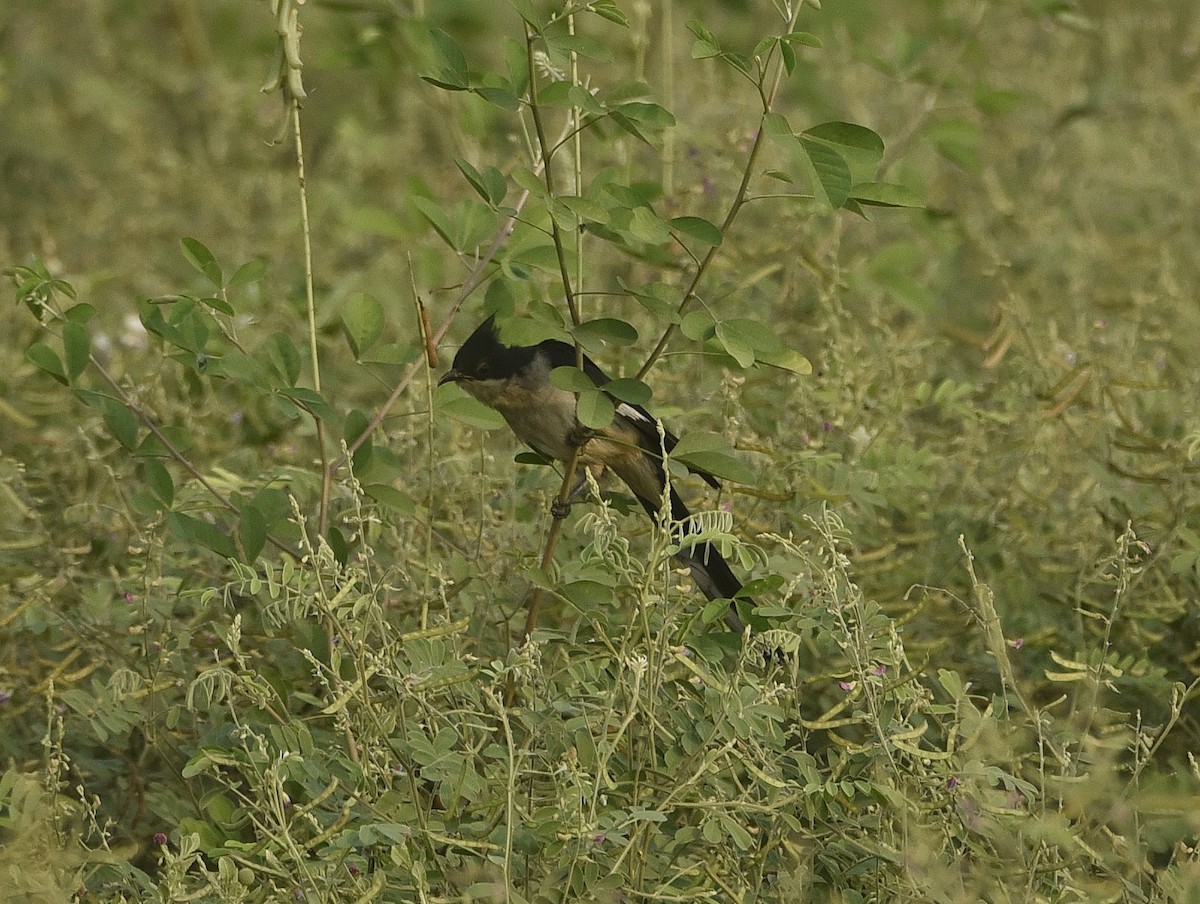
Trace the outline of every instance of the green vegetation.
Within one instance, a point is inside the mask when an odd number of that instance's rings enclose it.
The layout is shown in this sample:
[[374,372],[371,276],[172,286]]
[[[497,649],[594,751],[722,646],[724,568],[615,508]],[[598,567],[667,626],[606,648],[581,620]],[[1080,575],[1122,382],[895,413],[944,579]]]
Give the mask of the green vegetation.
[[[1188,2],[869,3],[707,2],[171,2],[155,5],[88,1],[9,4],[0,12],[0,252],[10,326],[0,345],[0,882],[4,901],[491,901],[1188,902],[1200,898],[1197,686],[1198,275],[1200,22]],[[562,477],[519,449],[495,416],[436,379],[485,310],[515,315],[513,329],[576,341],[684,437],[675,466],[700,463],[726,479],[719,497],[681,475],[680,486],[750,580],[763,629],[743,645],[671,566],[669,541],[616,489],[575,510],[556,537],[548,511]],[[537,632],[521,643],[529,590],[544,593]],[[606,399],[582,386],[580,418],[602,423]]]

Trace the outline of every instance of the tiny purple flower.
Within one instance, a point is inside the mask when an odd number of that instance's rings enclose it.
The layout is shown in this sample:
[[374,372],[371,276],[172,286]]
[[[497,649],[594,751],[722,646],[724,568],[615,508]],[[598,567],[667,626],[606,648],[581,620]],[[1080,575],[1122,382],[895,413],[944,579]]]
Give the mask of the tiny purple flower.
[[947,784],[947,789],[952,791],[957,788],[959,784],[959,780],[953,776],[948,779]]
[[881,677],[887,674],[887,666],[883,664],[878,664],[873,670],[873,675]]
[[853,690],[854,686],[853,682],[840,681],[838,685],[842,691],[847,692]]
[[1008,642],[1011,648],[1017,651],[1021,650],[1024,644],[1024,638],[1017,638]]
[[153,837],[153,841],[156,847],[165,847],[168,842],[168,836],[162,832],[156,832]]

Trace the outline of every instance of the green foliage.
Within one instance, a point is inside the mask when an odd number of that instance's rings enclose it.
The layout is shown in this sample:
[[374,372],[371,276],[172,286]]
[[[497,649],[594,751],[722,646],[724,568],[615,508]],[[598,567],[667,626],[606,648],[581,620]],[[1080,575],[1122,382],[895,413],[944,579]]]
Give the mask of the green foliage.
[[[1070,6],[693,4],[685,24],[675,3],[304,5],[275,0],[262,5],[172,5],[169,17],[85,3],[67,31],[57,4],[0,12],[6,67],[1,79],[0,232],[14,315],[0,347],[0,638],[0,883],[16,901],[325,900],[1193,901],[1197,896],[1196,641],[1196,305],[1194,106],[1183,102],[1196,26],[1185,9]],[[540,529],[557,480],[539,456],[511,450],[499,416],[437,381],[429,350],[477,322],[476,289],[514,341],[574,341],[617,378],[601,392],[575,367],[552,376],[579,397],[580,422],[602,426],[618,401],[647,405],[682,434],[668,464],[690,499],[689,466],[727,481],[694,526],[750,579],[737,605],[756,630],[745,641],[713,630],[727,603],[703,604],[671,563],[671,535],[627,514],[638,505],[616,492],[575,511],[556,556],[543,565]],[[533,639],[518,635],[531,587],[547,595]],[[282,100],[280,127],[268,136],[262,106]]]

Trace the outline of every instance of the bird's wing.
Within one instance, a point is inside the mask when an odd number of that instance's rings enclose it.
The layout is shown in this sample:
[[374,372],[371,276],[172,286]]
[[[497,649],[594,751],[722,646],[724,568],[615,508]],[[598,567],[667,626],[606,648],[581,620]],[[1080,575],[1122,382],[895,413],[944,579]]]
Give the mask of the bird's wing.
[[[669,454],[678,443],[678,437],[664,426],[664,435],[660,438],[656,418],[643,406],[618,399],[609,394],[616,408],[616,415],[636,430],[641,447],[656,457],[661,457],[663,449]],[[572,345],[556,340],[547,340],[542,346],[546,351],[553,367],[576,365],[575,349]],[[585,354],[583,358],[583,372],[601,389],[612,380],[600,367]],[[713,488],[720,488],[720,483],[713,475],[701,469],[688,467],[690,471],[698,475]]]

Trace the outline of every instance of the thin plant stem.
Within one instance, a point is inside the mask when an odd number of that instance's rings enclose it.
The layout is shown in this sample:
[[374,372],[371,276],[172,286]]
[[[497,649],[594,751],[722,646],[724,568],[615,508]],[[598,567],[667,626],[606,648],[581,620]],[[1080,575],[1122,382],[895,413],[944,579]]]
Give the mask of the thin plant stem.
[[[312,248],[300,113],[300,100],[294,96],[290,98],[297,167],[299,198],[304,256],[306,301],[310,362],[314,392],[321,393],[320,361],[318,345],[312,260]],[[316,431],[318,450],[321,459],[323,476],[318,521],[318,531],[321,536],[325,535],[328,528],[331,487],[324,423],[316,413],[312,413]]]
[[[549,198],[555,197],[555,181],[552,163],[553,149],[547,137],[541,110],[537,100],[534,60],[534,30],[526,23],[526,42],[529,83],[530,110],[536,134],[543,177]],[[540,568],[545,572],[553,562],[555,551],[575,483],[582,445],[577,445],[566,462],[562,483],[552,511],[552,521],[547,533]],[[555,220],[551,217],[551,234],[555,249],[566,302],[573,326],[578,326],[581,321],[577,297],[573,289],[561,230]],[[523,636],[527,640],[535,629],[544,592],[540,586],[531,590],[527,602],[527,615]],[[575,129],[575,159],[576,189],[581,180],[579,130]],[[576,84],[578,78],[577,55],[571,52],[571,75]],[[583,368],[583,352],[581,346],[575,342],[576,367]],[[569,127],[577,122],[579,110],[572,106],[568,122]],[[577,244],[577,267],[581,267],[581,246]],[[567,19],[569,28],[573,30],[573,15]],[[580,231],[575,229],[576,241],[581,242]]]
[[[726,235],[747,199],[747,191],[763,141],[763,120],[772,111],[784,73],[784,66],[781,55],[775,62],[770,88],[764,92],[762,79],[756,83],[759,91],[762,108],[759,125],[756,130],[739,185],[720,228],[722,236]],[[711,263],[715,258],[720,246],[711,246],[700,261],[684,293],[677,310],[678,315],[685,313],[697,296],[696,292]],[[678,325],[673,321],[665,330],[636,376],[640,380],[644,378],[664,352]],[[801,7],[799,3],[787,21],[784,33],[790,33],[794,28]]]

